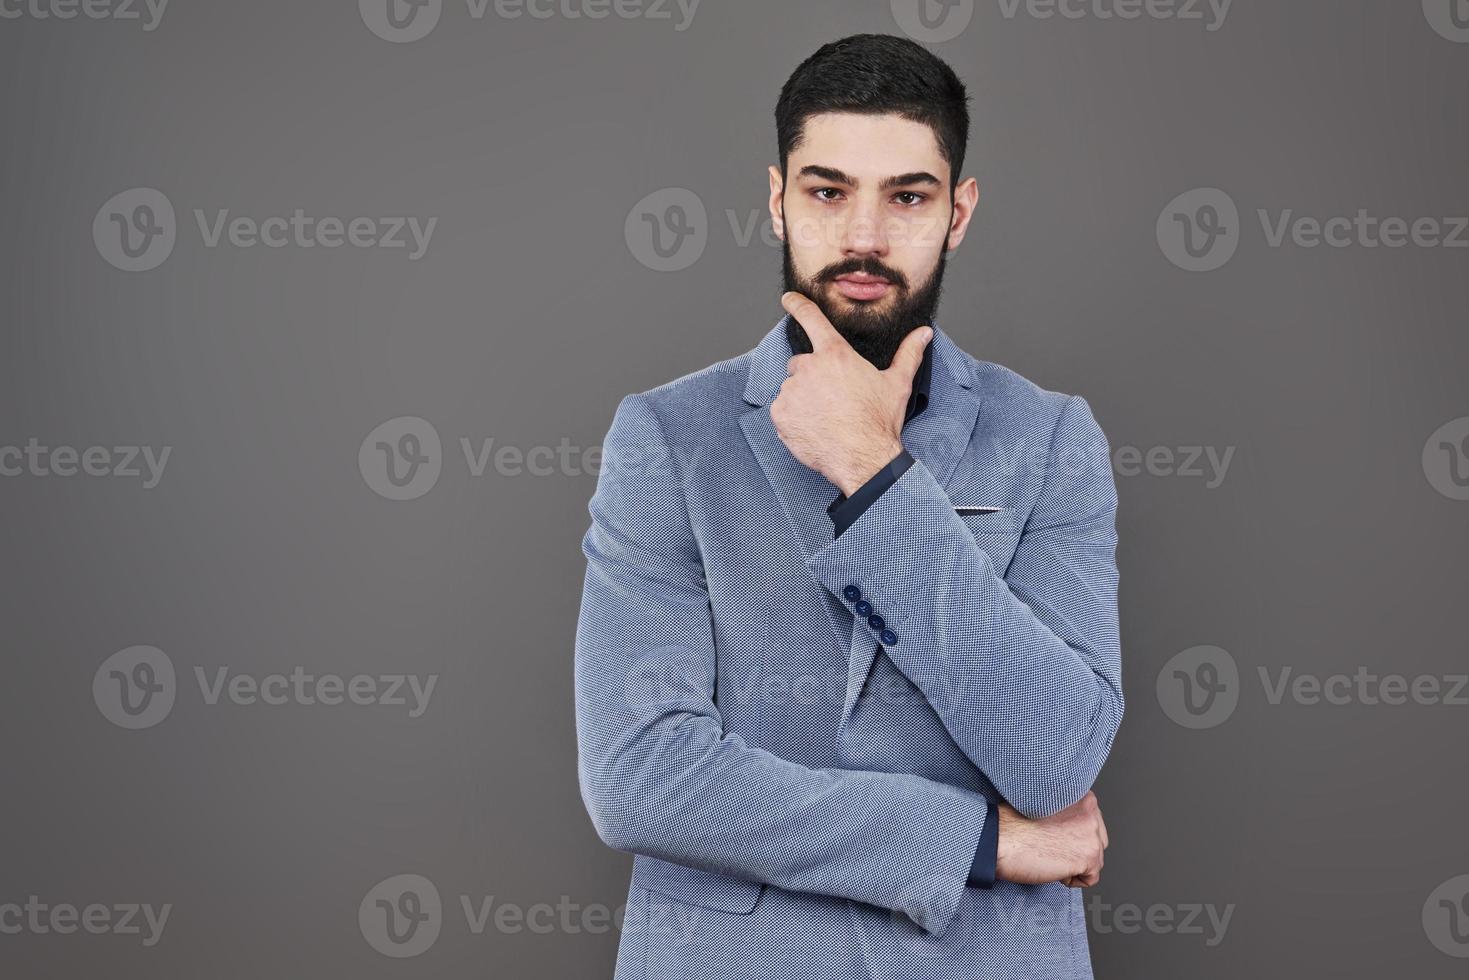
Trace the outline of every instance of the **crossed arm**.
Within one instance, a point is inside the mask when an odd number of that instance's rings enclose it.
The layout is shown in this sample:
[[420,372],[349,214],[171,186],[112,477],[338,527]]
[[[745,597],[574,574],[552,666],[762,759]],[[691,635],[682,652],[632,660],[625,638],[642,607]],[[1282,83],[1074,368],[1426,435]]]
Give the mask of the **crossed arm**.
[[[576,640],[575,677],[580,790],[599,835],[614,848],[766,882],[784,889],[844,897],[903,912],[930,934],[943,934],[957,910],[987,815],[987,801],[977,793],[913,775],[802,766],[747,743],[725,730],[713,698],[715,673],[712,619],[703,569],[677,470],[646,465],[650,458],[672,459],[659,421],[643,395],[621,402],[604,445],[604,461],[583,546],[588,562]],[[1121,715],[1115,635],[1115,571],[1110,575],[1113,496],[1080,493],[1071,475],[1057,474],[1047,505],[1016,549],[1020,592],[1011,593],[951,507],[922,464],[915,464],[832,545],[813,556],[814,569],[837,592],[853,581],[887,605],[891,627],[900,632],[893,659],[929,697],[963,749],[1023,814],[1054,812],[1081,797],[1100,766]],[[1072,419],[1072,427],[1096,427],[1084,402],[1073,400]]]
[[1106,440],[1083,397],[1071,396],[1057,420],[1039,498],[1017,546],[1007,574],[1002,578],[926,467],[916,461],[838,537],[811,557],[812,570],[835,595],[854,584],[882,615],[897,641],[884,645],[889,659],[923,692],[956,743],[1019,813],[1028,818],[1047,817],[1078,801],[1093,784],[1109,752],[1124,710],[1118,629],[1115,513],[1117,502]]

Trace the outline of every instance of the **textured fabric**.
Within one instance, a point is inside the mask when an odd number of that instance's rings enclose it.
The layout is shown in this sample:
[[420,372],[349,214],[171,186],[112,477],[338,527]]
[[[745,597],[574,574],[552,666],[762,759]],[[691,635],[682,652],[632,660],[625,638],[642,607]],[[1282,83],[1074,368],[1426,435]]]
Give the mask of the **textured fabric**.
[[[1106,440],[1084,399],[1041,389],[1012,371],[968,356],[935,324],[930,402],[903,432],[914,464],[837,539],[826,508],[835,488],[788,453],[768,415],[791,353],[783,319],[754,350],[621,401],[611,423],[583,550],[588,560],[574,654],[580,793],[598,833],[608,845],[635,855],[616,978],[1091,977],[1080,891],[1062,885],[971,887],[966,882],[992,802],[1003,799],[1028,816],[1048,815],[1081,798],[1106,758],[1123,712],[1116,616],[1115,495]],[[846,588],[858,588],[873,612],[857,616]]]
[[[840,493],[827,509],[833,523],[835,537],[839,537],[862,513],[913,464],[913,457],[904,449],[890,462],[870,478],[849,497]],[[973,859],[967,880],[971,887],[991,888],[996,876],[998,837],[995,806],[991,803],[980,842]],[[932,361],[932,346],[925,346],[920,366],[915,374],[904,420],[905,425],[926,407],[929,396]]]

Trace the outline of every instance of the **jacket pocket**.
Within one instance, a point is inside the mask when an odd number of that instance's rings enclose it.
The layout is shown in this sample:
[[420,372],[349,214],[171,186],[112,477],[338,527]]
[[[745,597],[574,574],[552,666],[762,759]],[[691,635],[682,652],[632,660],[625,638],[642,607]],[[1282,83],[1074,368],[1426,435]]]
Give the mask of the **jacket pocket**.
[[720,872],[689,867],[639,854],[635,859],[632,884],[682,903],[703,908],[743,914],[752,912],[766,884]]
[[1024,522],[1026,514],[1012,507],[1007,507],[994,511],[973,512],[956,506],[956,511],[972,533],[1018,534]]

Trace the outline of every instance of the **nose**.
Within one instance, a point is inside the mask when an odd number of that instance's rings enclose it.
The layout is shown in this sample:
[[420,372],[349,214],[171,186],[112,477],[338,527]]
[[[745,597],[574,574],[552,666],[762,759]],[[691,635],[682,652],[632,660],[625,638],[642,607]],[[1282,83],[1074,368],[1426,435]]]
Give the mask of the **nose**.
[[863,196],[858,198],[848,212],[842,225],[840,246],[844,257],[887,256],[889,249],[886,230],[883,225],[879,199]]

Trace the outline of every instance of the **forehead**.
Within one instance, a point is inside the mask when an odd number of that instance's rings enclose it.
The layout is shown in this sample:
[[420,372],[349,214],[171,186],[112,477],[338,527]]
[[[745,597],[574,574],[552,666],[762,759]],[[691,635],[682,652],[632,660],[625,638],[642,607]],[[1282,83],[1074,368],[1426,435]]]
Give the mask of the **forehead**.
[[920,171],[932,173],[942,181],[948,179],[948,166],[941,153],[935,132],[929,125],[891,114],[879,115],[852,113],[820,113],[805,119],[800,143],[791,151],[787,163],[788,171],[794,180],[802,167],[812,164],[836,168],[856,178],[874,178]]

